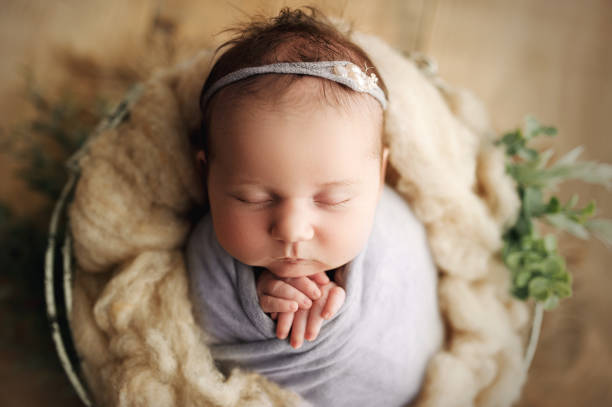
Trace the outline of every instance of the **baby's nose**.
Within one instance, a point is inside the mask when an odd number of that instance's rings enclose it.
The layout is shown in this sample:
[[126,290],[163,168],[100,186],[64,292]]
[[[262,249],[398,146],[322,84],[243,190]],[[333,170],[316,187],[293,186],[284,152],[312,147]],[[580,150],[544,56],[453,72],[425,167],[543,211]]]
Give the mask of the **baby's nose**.
[[273,238],[281,241],[290,243],[311,240],[314,235],[314,229],[307,209],[302,208],[299,203],[291,202],[286,202],[280,206],[270,231]]

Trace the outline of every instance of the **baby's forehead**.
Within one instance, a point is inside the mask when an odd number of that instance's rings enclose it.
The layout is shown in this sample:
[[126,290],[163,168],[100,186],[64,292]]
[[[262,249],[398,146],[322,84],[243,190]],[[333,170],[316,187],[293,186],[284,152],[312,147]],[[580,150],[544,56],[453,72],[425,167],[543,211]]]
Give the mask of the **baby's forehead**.
[[[342,89],[343,85],[324,79],[304,76],[292,81],[286,79],[292,75],[274,75],[263,75],[264,80],[245,88],[234,88],[230,86],[221,90],[215,97],[208,123],[209,133],[208,147],[211,154],[217,149],[218,144],[230,133],[248,133],[251,127],[259,129],[266,128],[273,130],[278,121],[289,121],[294,120],[308,127],[318,125],[317,121],[340,118],[339,123],[344,123],[353,129],[355,137],[366,137],[367,142],[371,144],[370,152],[372,157],[379,157],[382,150],[383,112],[377,100],[370,95],[356,92],[348,88]],[[361,127],[356,128],[353,123],[362,123]]]
[[[249,80],[233,84],[221,89],[213,99],[213,110],[224,115],[230,114],[237,109],[244,109],[255,108],[259,109],[304,112],[326,106],[335,108],[337,114],[352,115],[357,114],[371,116],[371,120],[382,123],[384,115],[379,103],[374,97],[364,93],[357,92],[341,84],[326,79],[304,75],[268,74],[253,77]],[[210,117],[211,121],[217,117]]]

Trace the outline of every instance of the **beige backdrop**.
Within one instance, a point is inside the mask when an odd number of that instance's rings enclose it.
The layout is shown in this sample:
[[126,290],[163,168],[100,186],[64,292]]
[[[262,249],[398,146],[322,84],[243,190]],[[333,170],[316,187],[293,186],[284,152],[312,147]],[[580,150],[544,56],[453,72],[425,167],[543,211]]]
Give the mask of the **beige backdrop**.
[[[32,113],[22,99],[22,67],[27,64],[49,86],[64,81],[65,74],[59,67],[56,57],[57,44],[100,59],[122,56],[138,63],[138,55],[121,55],[121,50],[141,41],[155,14],[177,24],[178,36],[188,43],[212,44],[214,33],[254,12],[273,14],[282,6],[316,5],[326,12],[354,20],[358,29],[379,35],[400,50],[424,52],[438,61],[442,77],[450,83],[468,88],[485,101],[492,115],[494,127],[501,132],[519,126],[525,113],[532,113],[543,122],[558,127],[560,134],[552,145],[561,154],[578,145],[585,146],[584,159],[612,162],[609,123],[612,107],[612,0],[515,0],[466,0],[310,1],[216,1],[90,0],[1,0],[0,7],[0,138],[12,126]],[[573,298],[562,303],[561,307],[545,316],[542,337],[533,363],[521,406],[595,406],[612,405],[612,326],[610,322],[612,275],[609,271],[612,255],[600,242],[562,238],[562,245],[575,278]],[[69,386],[59,367],[52,372],[20,367],[20,360],[28,353],[2,350],[0,354],[0,376],[4,389],[0,398],[1,405],[54,405],[58,387],[65,389]],[[0,201],[9,201],[17,213],[26,214],[39,206],[43,199],[31,193],[13,176],[4,176],[0,182]],[[569,182],[561,188],[560,195],[566,199],[573,192],[597,200],[601,216],[612,217],[612,195],[603,188]],[[0,150],[0,172],[10,174],[16,164]],[[63,399],[60,405],[78,405],[77,398]]]

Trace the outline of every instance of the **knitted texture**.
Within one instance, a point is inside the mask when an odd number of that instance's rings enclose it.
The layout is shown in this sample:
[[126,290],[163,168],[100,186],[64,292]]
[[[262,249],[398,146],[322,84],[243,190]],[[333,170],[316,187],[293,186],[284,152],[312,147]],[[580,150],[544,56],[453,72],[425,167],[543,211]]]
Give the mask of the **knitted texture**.
[[[236,369],[226,378],[216,368],[205,343],[206,335],[194,321],[188,295],[183,249],[190,229],[187,212],[204,200],[191,155],[187,135],[199,122],[198,99],[213,52],[203,51],[191,60],[155,75],[144,85],[144,93],[132,108],[129,120],[93,139],[80,163],[82,171],[69,212],[77,268],[72,319],[74,339],[82,361],[82,368],[96,406],[299,406],[300,397],[257,374]],[[389,88],[389,104],[385,114],[385,135],[390,146],[390,162],[397,176],[391,185],[405,198],[427,230],[429,243],[439,271],[439,300],[448,335],[443,349],[431,359],[422,392],[413,405],[426,407],[478,406],[507,407],[517,400],[526,376],[522,363],[524,332],[528,318],[526,305],[509,297],[509,276],[498,255],[503,225],[519,208],[512,181],[504,174],[504,154],[490,146],[488,119],[480,103],[467,92],[446,88],[440,91],[412,63],[379,38],[355,32],[350,37],[370,55]]]

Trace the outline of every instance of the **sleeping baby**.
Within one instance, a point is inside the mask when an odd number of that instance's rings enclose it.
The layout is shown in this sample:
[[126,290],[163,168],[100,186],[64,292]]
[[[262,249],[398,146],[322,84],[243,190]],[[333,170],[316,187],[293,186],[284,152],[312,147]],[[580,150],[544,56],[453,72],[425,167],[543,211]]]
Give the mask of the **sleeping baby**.
[[385,84],[367,54],[333,27],[315,8],[311,14],[283,9],[275,19],[258,20],[235,30],[237,35],[216,50],[231,46],[214,63],[201,92],[202,130],[195,142],[197,160],[207,195],[208,209],[191,233],[187,248],[190,291],[197,321],[210,338],[208,345],[220,371],[227,374],[235,367],[256,372],[296,392],[314,406],[405,406],[418,394],[430,358],[441,346],[443,331],[437,303],[437,274],[426,240],[426,232],[403,199],[385,183],[388,150],[383,140],[384,114],[388,102]]

